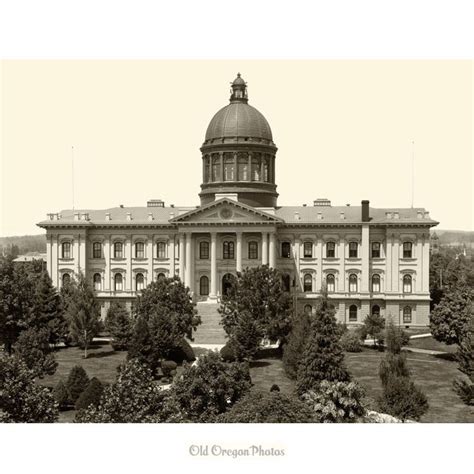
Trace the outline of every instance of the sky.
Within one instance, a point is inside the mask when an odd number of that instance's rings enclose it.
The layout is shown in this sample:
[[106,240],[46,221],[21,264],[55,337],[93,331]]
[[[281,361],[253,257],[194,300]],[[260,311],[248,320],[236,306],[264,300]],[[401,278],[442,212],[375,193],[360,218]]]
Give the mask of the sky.
[[160,199],[178,206],[198,205],[202,169],[200,147],[208,124],[215,113],[228,103],[230,83],[239,71],[248,84],[249,103],[262,112],[270,124],[277,147],[276,176],[279,205],[303,205],[323,196],[336,205],[360,205],[361,199],[369,199],[372,207],[410,207],[412,202],[412,167],[414,185],[413,206],[426,208],[442,229],[473,230],[473,175],[472,171],[473,133],[473,62],[450,60],[38,60],[4,60],[1,64],[2,163],[0,232],[2,236],[43,233],[35,224],[46,218],[47,213],[72,208],[72,154],[74,158],[74,203],[76,209],[97,209],[118,206],[145,206],[148,199]]

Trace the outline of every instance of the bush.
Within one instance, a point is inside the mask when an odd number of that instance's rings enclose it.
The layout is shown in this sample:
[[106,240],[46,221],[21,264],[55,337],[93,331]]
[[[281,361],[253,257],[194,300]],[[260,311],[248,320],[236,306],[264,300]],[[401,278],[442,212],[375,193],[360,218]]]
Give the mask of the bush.
[[193,349],[189,343],[185,338],[182,338],[178,346],[171,350],[168,358],[173,361],[179,364],[185,362],[183,361],[190,362],[196,360],[195,354]]
[[61,378],[56,385],[53,390],[53,396],[56,401],[58,405],[59,410],[63,410],[67,409],[69,405],[70,395],[68,389]]
[[107,315],[105,321],[105,328],[109,333],[112,338],[111,344],[114,350],[127,350],[132,334],[132,322],[129,314],[124,304],[119,302],[112,302],[107,312]]
[[172,361],[163,361],[161,364],[161,369],[163,373],[163,376],[167,378],[172,378],[172,376],[176,374],[177,364],[176,362]]
[[95,407],[98,406],[100,400],[104,390],[104,386],[97,377],[93,377],[90,381],[87,387],[80,395],[75,405],[76,410],[86,409],[91,405]]
[[270,392],[280,392],[280,388],[277,384],[273,384],[270,389]]
[[357,422],[365,415],[366,411],[363,405],[364,391],[356,382],[336,382],[322,381],[318,388],[303,395],[304,399],[312,409],[316,420],[322,423],[342,423]]
[[292,319],[292,328],[288,338],[288,342],[283,347],[283,356],[282,360],[285,371],[289,378],[296,380],[299,365],[307,338],[310,331],[310,316],[304,312],[297,315],[297,317]]
[[86,372],[82,366],[76,365],[71,370],[69,374],[68,378],[66,382],[66,387],[69,393],[70,397],[69,402],[74,405],[83,391],[86,389],[89,384],[89,378]]
[[362,352],[362,344],[360,338],[356,332],[352,331],[346,331],[341,337],[340,342],[344,351],[349,352]]
[[232,346],[232,342],[228,341],[220,350],[220,354],[223,360],[227,362],[234,362],[235,360],[235,355],[234,350]]
[[228,412],[219,417],[219,422],[228,423],[307,423],[313,421],[313,414],[310,408],[303,402],[293,395],[286,395],[276,391],[268,392],[252,391],[235,404]]

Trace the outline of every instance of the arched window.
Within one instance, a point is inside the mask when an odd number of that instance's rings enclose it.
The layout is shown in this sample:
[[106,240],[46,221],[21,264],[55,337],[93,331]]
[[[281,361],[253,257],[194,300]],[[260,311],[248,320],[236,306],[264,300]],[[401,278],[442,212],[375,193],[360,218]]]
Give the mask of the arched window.
[[123,243],[121,242],[115,242],[114,245],[114,258],[118,259],[122,259],[123,257]]
[[135,245],[135,258],[139,259],[143,259],[145,257],[144,244],[143,242],[136,242]]
[[235,258],[234,253],[234,242],[230,241],[224,241],[223,244],[223,259],[233,259]]
[[378,274],[374,274],[372,277],[372,292],[376,293],[380,292],[380,275]]
[[159,273],[157,276],[157,281],[164,280],[166,277],[167,276],[163,273]]
[[412,279],[411,275],[404,275],[403,280],[403,293],[412,293]]
[[94,259],[98,259],[102,258],[102,246],[101,242],[93,242],[93,255],[92,255]]
[[328,274],[326,277],[326,279],[327,291],[331,293],[334,292],[335,292],[335,276],[332,274]]
[[135,281],[136,285],[136,291],[140,291],[144,289],[145,286],[144,281],[144,275],[141,273],[137,273],[136,276]]
[[304,312],[309,315],[313,314],[312,313],[312,306],[308,304],[304,306]]
[[291,247],[290,242],[282,242],[281,245],[281,256],[284,258],[290,258],[291,256]]
[[289,292],[290,290],[290,275],[288,274],[283,274],[282,276],[282,280],[283,290]]
[[326,258],[335,258],[335,242],[327,242],[326,245]]
[[304,253],[303,251],[304,258],[312,258],[313,254],[313,243],[311,242],[304,242]]
[[166,257],[166,242],[160,241],[161,242],[157,242],[157,258],[160,259],[165,259]]
[[252,241],[248,243],[248,258],[251,259],[258,259],[258,242]]
[[63,242],[61,246],[61,256],[63,259],[67,259],[71,258],[71,242]]
[[199,245],[199,258],[202,259],[209,259],[209,251],[210,245],[209,247],[209,242],[205,241],[201,241]]
[[201,276],[200,281],[200,295],[205,296],[209,295],[209,280],[207,276]]
[[413,247],[412,242],[404,242],[403,245],[403,258],[412,258],[412,251]]
[[358,292],[357,291],[358,282],[357,279],[357,275],[353,274],[349,275],[349,292],[354,293]]
[[349,258],[357,258],[358,256],[358,243],[356,242],[349,242]]
[[378,305],[373,305],[372,308],[372,315],[380,315],[380,306]]
[[116,273],[114,277],[114,290],[117,291],[122,291],[123,289],[123,277],[121,273]]
[[99,273],[95,273],[93,276],[93,282],[94,290],[96,291],[100,291],[102,286],[102,281],[101,274]]
[[405,306],[403,309],[403,323],[411,323],[412,321],[412,308],[409,306]]
[[71,278],[69,273],[64,273],[62,276],[62,284],[63,286],[67,286],[71,282]]
[[349,308],[349,321],[357,321],[357,306],[355,305],[351,305]]
[[304,275],[304,292],[311,292],[312,290],[312,275],[308,273]]

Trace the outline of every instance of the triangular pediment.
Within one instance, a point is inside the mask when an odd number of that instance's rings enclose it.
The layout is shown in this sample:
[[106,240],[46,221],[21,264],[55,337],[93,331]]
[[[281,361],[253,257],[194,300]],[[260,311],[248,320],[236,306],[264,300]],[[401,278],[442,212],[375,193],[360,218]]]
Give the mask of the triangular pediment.
[[194,209],[172,219],[170,222],[184,224],[209,224],[216,223],[223,224],[227,223],[231,224],[240,223],[275,223],[282,222],[281,219],[268,213],[239,202],[227,198],[223,198],[206,205]]

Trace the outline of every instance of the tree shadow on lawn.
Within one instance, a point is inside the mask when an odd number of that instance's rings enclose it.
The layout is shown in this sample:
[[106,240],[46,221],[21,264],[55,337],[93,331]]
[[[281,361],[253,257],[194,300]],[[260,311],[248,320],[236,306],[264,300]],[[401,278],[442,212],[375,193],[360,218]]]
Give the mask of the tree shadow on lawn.
[[259,360],[254,360],[249,362],[249,367],[251,368],[266,367],[270,365],[271,365],[271,363],[267,361]]
[[445,360],[447,361],[456,362],[457,360],[456,353],[444,353],[440,354],[436,354],[432,357],[434,357],[437,359]]
[[97,358],[101,358],[110,356],[116,354],[116,351],[112,350],[106,351],[97,352],[89,353],[87,359]]

